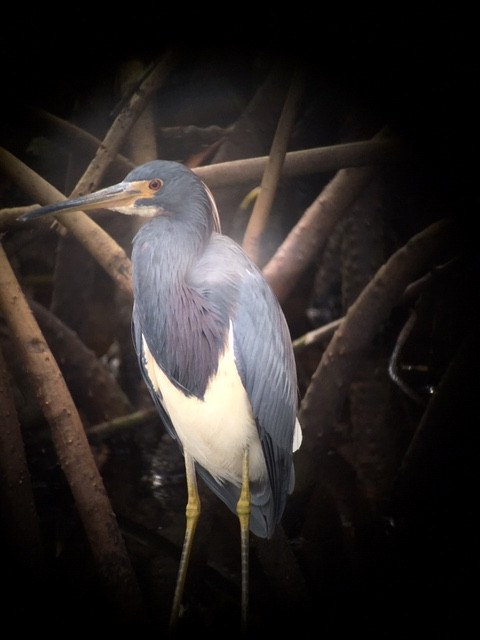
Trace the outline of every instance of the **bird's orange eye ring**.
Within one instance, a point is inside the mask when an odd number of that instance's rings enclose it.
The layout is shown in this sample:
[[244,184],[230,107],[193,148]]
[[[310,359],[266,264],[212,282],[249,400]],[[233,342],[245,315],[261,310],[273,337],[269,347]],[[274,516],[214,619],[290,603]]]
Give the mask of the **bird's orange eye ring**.
[[163,186],[163,182],[160,178],[155,178],[150,181],[148,186],[151,191],[158,191]]

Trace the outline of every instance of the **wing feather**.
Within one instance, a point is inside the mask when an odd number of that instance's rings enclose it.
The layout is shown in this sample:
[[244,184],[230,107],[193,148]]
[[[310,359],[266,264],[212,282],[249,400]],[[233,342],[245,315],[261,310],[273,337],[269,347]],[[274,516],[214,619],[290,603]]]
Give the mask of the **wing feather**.
[[[279,303],[260,271],[248,258],[238,245],[225,236],[214,235],[192,278],[192,284],[200,289],[214,307],[218,308],[221,314],[228,313],[233,325],[235,359],[240,377],[249,397],[255,418],[269,476],[269,486],[252,487],[252,517],[263,523],[263,536],[269,536],[283,513],[287,495],[293,488],[293,473],[292,455],[296,425],[297,401],[297,384],[296,369],[288,326]],[[239,497],[235,490],[234,497]]]
[[[294,476],[292,459],[297,409],[297,378],[289,330],[279,303],[257,267],[249,259],[238,245],[227,237],[214,233],[206,250],[188,275],[186,285],[209,303],[205,306],[221,318],[230,318],[233,328],[235,361],[240,377],[249,397],[255,419],[268,473],[268,482],[252,484],[251,489],[252,510],[250,528],[257,536],[270,537],[283,513],[288,493],[293,489]],[[143,376],[169,433],[176,439],[175,430],[159,396],[152,387],[142,354],[142,328],[134,306],[132,327],[133,339]],[[197,472],[213,491],[235,512],[240,488],[228,482],[220,483],[197,463]]]

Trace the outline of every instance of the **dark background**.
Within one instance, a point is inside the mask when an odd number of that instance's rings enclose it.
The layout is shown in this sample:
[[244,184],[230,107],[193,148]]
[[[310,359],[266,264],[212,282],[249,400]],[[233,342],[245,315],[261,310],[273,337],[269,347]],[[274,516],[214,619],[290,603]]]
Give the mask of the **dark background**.
[[[121,63],[135,56],[149,61],[171,46],[178,49],[181,61],[156,107],[163,126],[187,125],[227,127],[237,120],[272,62],[301,63],[308,70],[307,105],[299,138],[305,147],[337,143],[348,130],[344,124],[352,115],[360,139],[370,137],[385,123],[414,148],[415,166],[382,186],[394,236],[393,246],[398,246],[431,220],[453,215],[467,248],[468,268],[439,288],[436,299],[443,299],[455,320],[432,339],[432,324],[410,346],[414,353],[437,351],[440,361],[450,349],[441,349],[450,340],[458,344],[462,332],[476,328],[476,216],[478,211],[476,146],[478,77],[466,15],[462,20],[437,13],[423,20],[410,13],[376,22],[373,16],[360,15],[348,22],[323,15],[296,20],[303,7],[290,7],[270,24],[260,23],[255,13],[240,16],[240,6],[229,17],[219,16],[215,28],[206,9],[191,17],[195,37],[175,36],[186,28],[185,20],[167,15],[164,7],[118,9],[107,18],[94,17],[86,8],[64,23],[47,22],[41,8],[28,9],[18,20],[6,20],[3,29],[12,33],[12,42],[2,42],[2,77],[1,144],[13,152],[25,153],[29,142],[19,108],[25,105],[39,106],[67,119],[74,117],[101,138],[119,101],[115,94],[115,74]],[[423,464],[430,470],[398,494],[392,489],[375,506],[374,515],[364,506],[365,492],[348,460],[335,452],[332,473],[342,477],[342,488],[358,511],[351,549],[345,541],[338,494],[319,486],[320,499],[313,503],[324,526],[320,529],[305,529],[297,537],[298,521],[288,522],[293,545],[308,541],[300,557],[316,564],[304,573],[310,576],[313,604],[297,611],[292,603],[257,596],[268,610],[261,612],[252,607],[259,629],[275,625],[277,607],[291,607],[291,630],[301,629],[305,618],[318,635],[365,632],[375,637],[406,637],[419,632],[460,637],[474,620],[478,543],[475,534],[478,456],[476,429],[478,373],[473,356],[457,379],[457,394],[445,421],[450,427],[428,444]],[[142,518],[155,529],[158,513],[155,500],[182,517],[183,466],[174,447],[159,438],[156,423],[138,440],[114,440],[104,472],[108,489],[119,508],[139,506]],[[65,600],[58,596],[64,586],[39,599],[52,625],[67,612],[77,612],[68,597],[83,599],[75,590],[76,573],[85,556],[80,542],[80,552],[73,542],[68,546],[60,574],[65,580]],[[46,503],[46,519],[53,509],[69,514],[59,520],[67,529],[57,539],[71,541],[70,505],[53,461],[38,471],[39,492]],[[227,606],[214,622],[203,616],[209,598],[204,592],[192,609],[208,629],[222,628],[231,611]],[[161,463],[168,465],[171,492],[151,488]],[[298,200],[308,204],[321,185],[304,184]],[[296,313],[291,327],[295,337],[312,327]],[[398,451],[406,450],[404,415],[398,419],[402,430]],[[88,620],[102,617],[87,596]],[[168,151],[182,162],[184,150],[181,143]],[[416,409],[408,406],[409,424],[419,424]],[[209,594],[202,575],[194,587]],[[44,170],[58,176],[55,160]],[[414,381],[420,390],[435,379]],[[25,613],[39,610],[30,602],[25,602]],[[164,586],[169,594],[174,564]],[[166,526],[180,527],[170,514]],[[191,601],[199,597],[193,586]]]

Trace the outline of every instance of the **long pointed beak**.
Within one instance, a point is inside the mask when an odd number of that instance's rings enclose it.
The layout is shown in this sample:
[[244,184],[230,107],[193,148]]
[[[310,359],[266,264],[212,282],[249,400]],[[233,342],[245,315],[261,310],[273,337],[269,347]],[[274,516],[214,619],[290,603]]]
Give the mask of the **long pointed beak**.
[[122,208],[133,206],[134,202],[141,193],[136,184],[129,182],[122,182],[118,184],[81,197],[69,199],[41,207],[31,212],[20,217],[19,220],[24,221],[35,219],[46,215],[57,214],[68,211],[84,211],[103,208],[113,209]]

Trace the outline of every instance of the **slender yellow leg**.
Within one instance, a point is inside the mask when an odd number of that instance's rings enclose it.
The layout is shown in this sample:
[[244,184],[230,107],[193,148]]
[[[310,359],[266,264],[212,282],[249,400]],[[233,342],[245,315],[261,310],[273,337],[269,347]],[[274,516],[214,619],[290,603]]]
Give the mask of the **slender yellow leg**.
[[237,505],[237,512],[240,524],[241,540],[241,596],[242,600],[241,605],[242,626],[244,633],[247,628],[248,596],[249,584],[249,531],[250,509],[249,467],[248,447],[244,454],[242,473],[242,484],[240,496]]
[[171,632],[175,629],[178,619],[188,567],[190,555],[197,523],[200,515],[201,508],[197,485],[195,469],[193,458],[186,452],[184,452],[188,498],[186,509],[186,525],[185,534],[175,591],[171,614],[169,627]]

